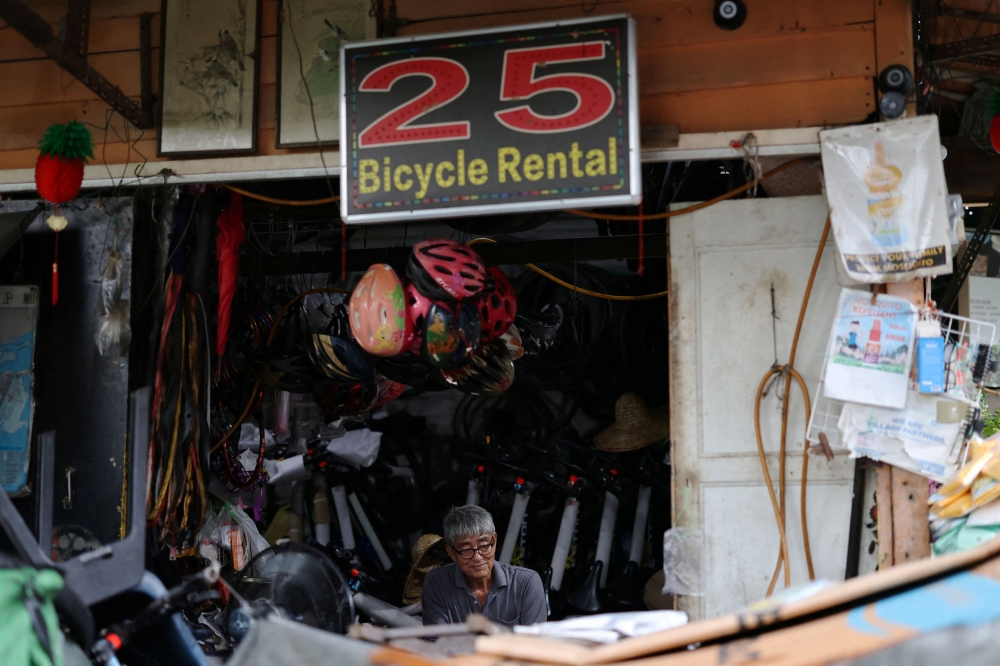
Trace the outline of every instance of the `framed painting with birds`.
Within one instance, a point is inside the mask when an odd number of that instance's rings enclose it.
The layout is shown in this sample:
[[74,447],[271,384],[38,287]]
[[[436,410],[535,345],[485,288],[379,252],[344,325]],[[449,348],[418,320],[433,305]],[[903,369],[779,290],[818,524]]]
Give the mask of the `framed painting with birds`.
[[339,137],[339,51],[342,43],[374,39],[377,33],[372,0],[279,0],[277,108],[276,145],[281,148],[337,144]]
[[260,0],[163,0],[160,75],[161,86],[158,155],[197,156],[256,152],[258,56]]

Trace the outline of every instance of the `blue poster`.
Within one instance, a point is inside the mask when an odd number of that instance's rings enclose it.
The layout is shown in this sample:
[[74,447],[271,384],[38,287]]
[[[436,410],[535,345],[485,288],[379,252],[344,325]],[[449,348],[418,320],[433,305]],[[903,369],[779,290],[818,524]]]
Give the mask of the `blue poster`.
[[0,287],[0,480],[5,491],[12,496],[20,496],[28,493],[27,474],[29,465],[33,410],[33,358],[37,317],[38,292],[36,287]]

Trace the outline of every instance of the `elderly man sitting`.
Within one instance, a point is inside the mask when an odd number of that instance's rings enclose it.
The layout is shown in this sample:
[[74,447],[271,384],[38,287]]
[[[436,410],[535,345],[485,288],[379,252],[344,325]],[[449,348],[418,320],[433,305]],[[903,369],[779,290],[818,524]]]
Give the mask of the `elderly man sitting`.
[[469,614],[480,613],[489,619],[510,626],[532,624],[545,621],[547,614],[543,585],[538,574],[530,569],[495,562],[497,537],[492,517],[486,510],[472,505],[454,508],[444,517],[443,526],[446,550],[454,562],[428,572],[423,584],[422,602],[423,624],[463,623]]

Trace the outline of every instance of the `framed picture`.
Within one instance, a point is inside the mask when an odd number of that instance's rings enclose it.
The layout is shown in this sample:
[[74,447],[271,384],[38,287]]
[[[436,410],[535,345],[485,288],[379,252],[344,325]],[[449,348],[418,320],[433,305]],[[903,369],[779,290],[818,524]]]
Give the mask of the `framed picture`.
[[376,19],[370,15],[372,0],[280,0],[277,52],[278,56],[277,79],[277,121],[276,144],[280,148],[337,144],[339,140],[339,51],[342,42],[370,40],[376,38]]
[[199,156],[255,152],[256,146],[258,57],[260,0],[164,0],[162,5],[160,122],[158,138],[158,154],[162,156]]

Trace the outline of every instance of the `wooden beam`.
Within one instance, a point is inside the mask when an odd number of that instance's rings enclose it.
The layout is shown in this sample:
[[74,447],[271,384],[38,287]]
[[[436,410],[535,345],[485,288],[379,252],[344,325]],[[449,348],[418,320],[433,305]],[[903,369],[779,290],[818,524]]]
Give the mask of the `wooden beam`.
[[894,518],[892,485],[894,468],[886,463],[878,463],[876,470],[876,501],[877,513],[878,571],[891,567],[894,563],[893,522]]
[[915,473],[899,468],[894,468],[892,472],[892,538],[893,564],[898,565],[912,560],[930,557],[930,538],[928,520],[928,508],[929,486],[928,479]]
[[[915,70],[914,63],[914,48],[912,4],[910,0],[874,0],[875,8],[875,48],[876,76],[889,65],[904,65],[912,74]],[[908,102],[905,116],[915,116],[915,102]]]
[[79,54],[74,52],[58,39],[47,22],[29,9],[20,0],[0,0],[0,17],[11,27],[53,60],[64,70],[72,75],[137,127],[141,129],[150,129],[154,127],[152,115],[144,112],[140,105],[126,96],[121,90],[93,68]]

